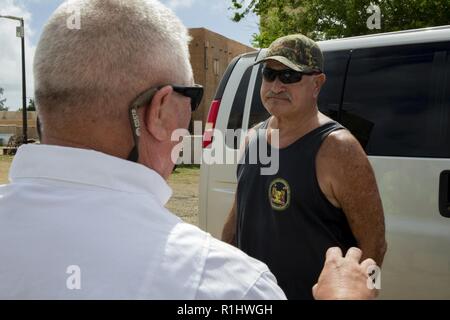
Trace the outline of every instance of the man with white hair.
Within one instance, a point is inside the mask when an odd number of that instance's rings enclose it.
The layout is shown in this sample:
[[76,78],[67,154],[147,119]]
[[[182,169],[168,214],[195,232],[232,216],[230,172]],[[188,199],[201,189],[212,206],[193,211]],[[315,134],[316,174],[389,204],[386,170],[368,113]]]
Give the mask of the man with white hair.
[[[76,0],[61,5],[47,23],[38,45],[34,63],[36,99],[42,131],[42,145],[25,145],[20,148],[12,164],[9,185],[0,187],[0,298],[39,299],[285,299],[284,294],[267,266],[191,225],[184,223],[164,207],[172,193],[165,181],[173,169],[171,154],[178,141],[171,141],[172,131],[188,126],[192,110],[198,106],[203,92],[201,87],[194,85],[189,59],[187,30],[171,11],[155,0]],[[361,252],[353,247],[344,258],[338,248],[329,250],[323,273],[314,290],[316,298],[370,298],[375,295],[366,285],[368,267],[375,263],[369,259],[359,264]],[[67,28],[67,21],[73,12],[81,13],[79,29]]]

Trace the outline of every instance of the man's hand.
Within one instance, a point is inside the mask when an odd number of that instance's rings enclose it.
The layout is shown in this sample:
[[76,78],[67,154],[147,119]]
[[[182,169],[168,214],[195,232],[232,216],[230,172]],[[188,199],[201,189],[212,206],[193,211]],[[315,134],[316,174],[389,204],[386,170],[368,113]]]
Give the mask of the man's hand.
[[359,262],[363,252],[357,248],[350,248],[344,258],[340,248],[334,247],[329,249],[326,254],[326,260],[317,284],[312,288],[314,298],[318,300],[356,300],[371,299],[375,298],[377,294],[377,290],[373,290],[369,289],[367,284],[369,267],[377,265],[373,259],[366,259],[360,264]]

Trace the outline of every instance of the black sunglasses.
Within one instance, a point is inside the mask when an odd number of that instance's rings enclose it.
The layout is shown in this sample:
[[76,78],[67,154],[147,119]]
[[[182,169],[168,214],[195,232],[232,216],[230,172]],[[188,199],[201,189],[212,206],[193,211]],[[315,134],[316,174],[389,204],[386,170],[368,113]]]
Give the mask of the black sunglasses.
[[310,75],[319,74],[320,72],[305,73],[296,71],[291,69],[276,70],[267,67],[263,67],[262,70],[262,74],[264,78],[265,81],[269,82],[273,82],[278,77],[279,80],[284,84],[290,84],[294,83],[299,82],[302,80],[303,75]]
[[189,86],[171,85],[174,91],[182,95],[191,99],[191,111],[193,112],[197,109],[201,102],[203,96],[204,90],[204,88],[200,85]]
[[[201,102],[203,96],[204,88],[200,85],[196,84],[193,86],[170,85],[173,89],[176,92],[191,99],[191,111],[193,112],[197,109]],[[130,108],[137,108],[148,105],[151,101],[155,93],[159,90],[168,85],[162,85],[162,86],[150,88],[139,95],[133,102]]]
[[[141,107],[148,106],[151,102],[154,95],[157,91],[166,86],[167,85],[162,85],[164,86],[154,87],[149,89],[140,94],[132,103],[129,109],[129,117],[133,135],[135,145],[128,158],[129,161],[138,162],[138,148],[140,133],[140,121],[137,113],[137,109]],[[202,99],[204,90],[202,86],[197,84],[193,86],[170,85],[174,91],[182,95],[191,99],[191,111],[194,112],[198,107]]]

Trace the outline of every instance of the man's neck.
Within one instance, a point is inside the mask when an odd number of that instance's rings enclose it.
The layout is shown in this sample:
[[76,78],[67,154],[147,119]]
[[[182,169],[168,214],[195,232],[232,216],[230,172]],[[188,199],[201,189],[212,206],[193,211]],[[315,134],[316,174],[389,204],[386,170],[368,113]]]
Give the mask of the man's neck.
[[168,155],[170,155],[172,150],[171,146],[165,143],[159,143],[155,140],[149,137],[145,139],[152,142],[150,147],[144,148],[146,149],[140,148],[139,151],[139,158],[138,163],[139,163],[157,172],[163,179],[167,180],[171,174],[173,170],[174,166],[170,160],[168,160]]
[[296,116],[283,118],[273,116],[269,121],[267,137],[269,142],[271,142],[272,130],[277,129],[279,130],[279,147],[284,148],[302,137],[311,131],[330,121],[328,117],[319,112],[317,108],[311,108],[308,112],[300,113]]
[[109,146],[105,144],[99,145],[101,144],[96,143],[90,139],[87,139],[83,142],[68,138],[51,136],[52,135],[43,135],[41,143],[51,145],[67,147],[98,151],[109,155],[123,159],[126,159],[128,155],[126,155],[120,150],[115,146]]
[[286,117],[279,117],[273,116],[269,123],[269,129],[278,129],[280,133],[280,136],[287,135],[302,135],[307,132],[313,127],[318,126],[319,122],[319,112],[317,108],[311,108],[305,112],[299,113],[294,116],[290,115]]

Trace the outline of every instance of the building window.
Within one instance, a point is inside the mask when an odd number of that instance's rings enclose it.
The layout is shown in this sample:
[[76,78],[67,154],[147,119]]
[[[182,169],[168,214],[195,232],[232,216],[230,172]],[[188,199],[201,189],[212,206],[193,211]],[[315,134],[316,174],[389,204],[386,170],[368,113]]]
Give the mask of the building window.
[[219,76],[219,61],[218,59],[214,59],[213,66],[214,74],[217,76]]

